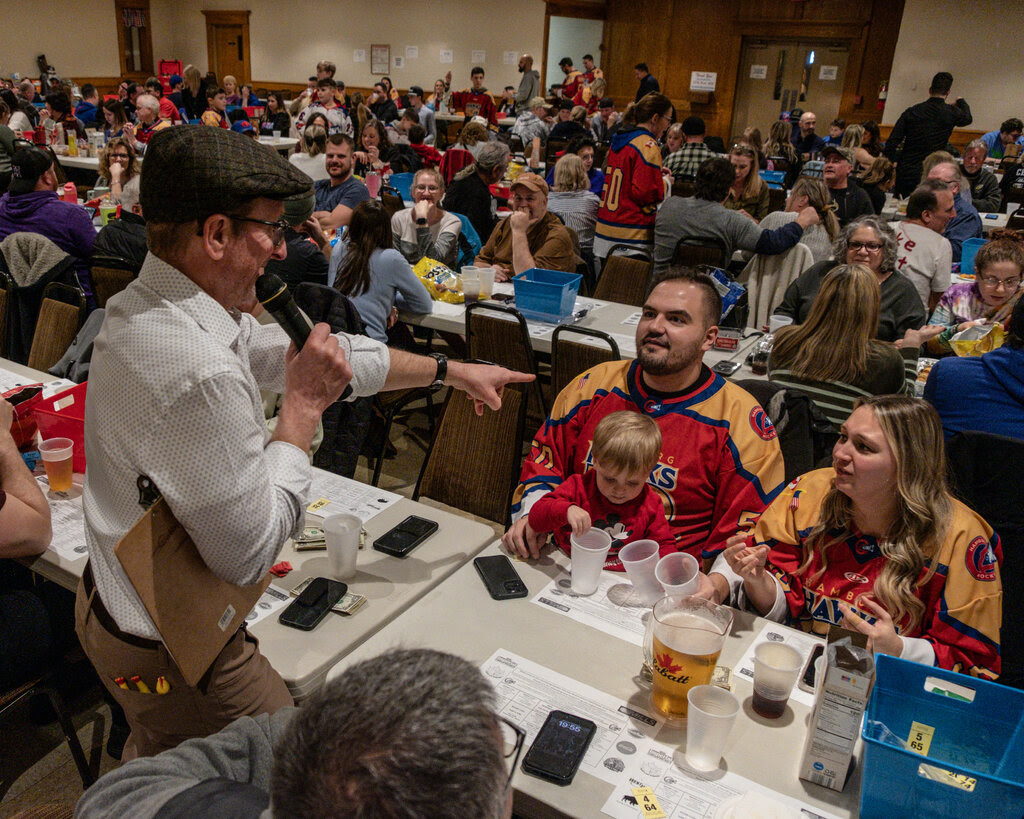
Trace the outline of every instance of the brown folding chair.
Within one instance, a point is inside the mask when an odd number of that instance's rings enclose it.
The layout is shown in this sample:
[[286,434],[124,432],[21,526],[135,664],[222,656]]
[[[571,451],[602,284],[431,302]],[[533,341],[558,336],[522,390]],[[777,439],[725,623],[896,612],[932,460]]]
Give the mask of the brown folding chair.
[[137,275],[136,271],[128,260],[115,257],[94,257],[90,272],[94,294],[98,308],[105,308],[108,299],[125,289]]
[[692,179],[682,177],[673,180],[671,195],[687,198],[694,196],[695,187]]
[[[594,298],[638,307],[643,305],[652,264],[650,256],[646,254],[640,254],[625,245],[616,245],[609,250],[593,293]],[[627,252],[635,255],[623,255]]]
[[546,166],[550,168],[558,159],[558,154],[564,151],[568,144],[568,140],[560,139],[548,139],[544,147],[545,153],[545,160]]
[[[520,372],[539,374],[526,320],[519,311],[511,307],[494,303],[471,303],[466,308],[466,330],[467,358],[483,360]],[[542,422],[547,416],[548,406],[538,377],[529,391],[527,411],[531,421]]]
[[486,408],[482,416],[476,415],[474,402],[456,390],[450,390],[413,495],[413,500],[426,497],[506,526],[510,523],[510,499],[520,471],[522,446],[525,430],[526,403],[523,390],[518,386],[509,385],[503,392],[501,410],[495,411]]
[[694,267],[705,265],[724,269],[728,262],[725,254],[725,250],[719,243],[708,240],[703,242],[692,242],[682,239],[677,244],[673,258],[673,264],[678,265]]
[[[552,393],[555,397],[570,383],[585,371],[601,363],[622,359],[617,343],[610,335],[599,330],[568,325],[560,325],[555,330],[552,337]],[[565,337],[569,333],[601,340],[603,344],[584,343],[569,340]]]
[[401,196],[396,189],[387,186],[382,187],[380,195],[382,203],[389,216],[393,216],[396,213],[405,209],[405,203]]
[[73,341],[85,318],[85,307],[84,298],[80,290],[65,284],[54,282],[45,287],[27,363],[28,367],[46,372],[61,358]]

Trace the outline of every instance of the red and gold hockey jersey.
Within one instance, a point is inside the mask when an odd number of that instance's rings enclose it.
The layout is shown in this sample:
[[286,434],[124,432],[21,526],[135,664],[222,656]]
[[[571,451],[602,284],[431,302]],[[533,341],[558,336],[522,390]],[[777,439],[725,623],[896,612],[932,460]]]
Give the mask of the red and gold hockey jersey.
[[[465,112],[467,116],[478,114],[488,120],[492,126],[498,126],[498,113],[491,95],[485,90],[478,91],[471,88],[451,93],[451,106],[453,110]],[[478,110],[473,111],[472,106],[477,106]]]
[[661,500],[678,549],[699,558],[715,556],[739,527],[749,525],[784,487],[783,459],[772,423],[750,394],[704,367],[695,387],[682,394],[658,394],[644,386],[637,361],[608,362],[588,370],[560,393],[548,418],[535,437],[513,497],[513,516],[525,514],[536,499],[558,486],[570,474],[582,474],[592,467],[591,447],[594,428],[603,417],[618,410],[640,412],[654,419],[663,433],[662,455],[647,481]]
[[620,131],[613,135],[605,173],[605,180],[594,236],[610,244],[643,245],[652,243],[657,207],[665,195],[660,147],[651,133],[642,127]]
[[[1000,672],[999,633],[1002,618],[1000,568],[1002,554],[998,537],[980,516],[955,499],[952,518],[938,557],[938,567],[929,581],[915,592],[926,608],[920,624],[911,631],[896,625],[901,636],[925,639],[932,645],[937,666],[991,680]],[[860,595],[871,594],[886,561],[875,538],[854,532],[827,550],[828,565],[822,577],[807,585],[821,567],[821,557],[815,554],[807,570],[799,577],[792,574],[802,562],[802,543],[819,520],[822,501],[833,485],[835,472],[830,468],[811,471],[792,482],[762,515],[753,532],[753,542],[770,546],[767,568],[779,581],[786,596],[792,625],[824,634],[830,624],[840,625],[843,619],[838,604],[841,600],[873,623],[870,612],[855,605]]]

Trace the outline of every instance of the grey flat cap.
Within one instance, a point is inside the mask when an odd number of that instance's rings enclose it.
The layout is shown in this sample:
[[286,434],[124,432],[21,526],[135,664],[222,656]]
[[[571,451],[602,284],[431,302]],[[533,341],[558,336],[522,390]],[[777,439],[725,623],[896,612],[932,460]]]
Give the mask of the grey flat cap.
[[148,143],[140,187],[140,201],[148,222],[180,223],[204,219],[215,213],[235,213],[256,197],[282,199],[312,190],[312,182],[309,177],[274,151],[247,136],[227,130],[203,125],[182,125],[158,131]]

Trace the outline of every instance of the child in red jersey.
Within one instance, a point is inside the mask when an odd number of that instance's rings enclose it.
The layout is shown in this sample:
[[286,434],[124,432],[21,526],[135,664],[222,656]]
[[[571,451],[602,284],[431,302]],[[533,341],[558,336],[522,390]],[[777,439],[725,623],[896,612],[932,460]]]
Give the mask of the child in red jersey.
[[592,467],[581,474],[573,474],[553,491],[536,501],[529,511],[529,524],[536,532],[552,532],[556,545],[568,554],[571,550],[569,536],[583,533],[593,527],[607,532],[612,538],[612,546],[605,563],[605,569],[623,571],[617,555],[621,547],[634,540],[651,539],[658,541],[662,555],[677,551],[675,539],[669,528],[662,502],[647,481],[660,456],[662,441],[660,430],[652,419],[637,412],[617,411],[603,418],[595,427],[592,448]]

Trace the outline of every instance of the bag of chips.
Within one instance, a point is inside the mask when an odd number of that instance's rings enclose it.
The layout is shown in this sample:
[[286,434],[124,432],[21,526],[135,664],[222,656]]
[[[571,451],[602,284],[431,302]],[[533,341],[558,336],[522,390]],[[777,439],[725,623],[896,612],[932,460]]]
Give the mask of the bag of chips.
[[412,267],[414,274],[421,280],[433,299],[452,304],[460,304],[464,302],[464,296],[459,288],[456,274],[448,267],[441,262],[424,257]]
[[950,346],[959,357],[967,357],[980,356],[1001,346],[1005,339],[1005,332],[1001,324],[997,322],[990,325],[972,326],[954,335],[950,340]]

